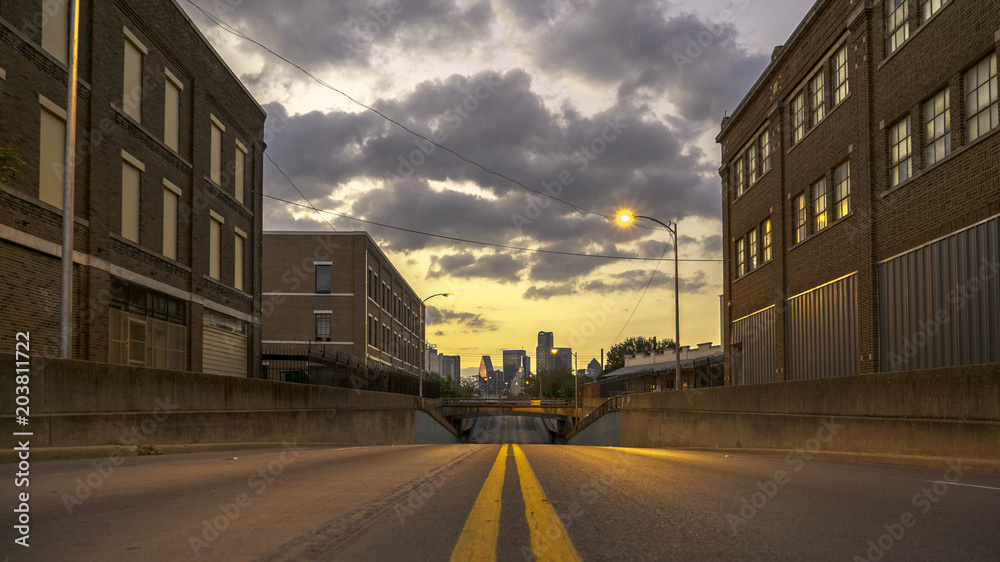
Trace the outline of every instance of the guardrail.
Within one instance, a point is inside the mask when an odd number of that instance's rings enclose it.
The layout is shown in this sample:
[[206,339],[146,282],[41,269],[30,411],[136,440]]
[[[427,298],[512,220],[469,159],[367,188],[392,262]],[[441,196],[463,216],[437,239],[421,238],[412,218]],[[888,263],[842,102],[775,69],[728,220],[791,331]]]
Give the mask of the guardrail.
[[523,398],[511,399],[475,399],[445,398],[441,400],[441,406],[478,406],[501,407],[545,406],[568,407],[574,407],[573,399],[527,399]]
[[564,441],[567,441],[582,431],[599,418],[607,413],[615,411],[620,411],[628,401],[630,397],[622,395],[609,398],[603,402],[600,406],[573,427],[570,432],[563,436]]

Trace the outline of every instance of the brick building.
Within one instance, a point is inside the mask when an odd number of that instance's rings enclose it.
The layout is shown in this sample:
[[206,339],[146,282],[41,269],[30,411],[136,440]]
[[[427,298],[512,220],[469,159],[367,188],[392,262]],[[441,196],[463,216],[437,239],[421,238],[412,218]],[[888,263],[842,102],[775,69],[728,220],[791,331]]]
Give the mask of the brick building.
[[422,301],[366,232],[288,232],[266,231],[263,236],[263,343],[265,350],[326,349],[343,352],[414,374],[421,373],[425,364],[424,309]]
[[[253,376],[259,362],[260,253],[262,164],[265,113],[173,0],[82,0],[79,41],[72,329],[72,356],[77,359],[239,376]],[[68,3],[35,1],[0,2],[0,145],[20,155],[19,176],[4,174],[0,183],[0,338],[12,342],[16,331],[30,331],[33,354],[58,356],[64,139],[67,113]]]
[[848,2],[818,0],[785,45],[775,49],[769,66],[721,129],[724,239],[726,243],[723,306],[727,385],[1000,362],[1000,129],[998,121],[997,58],[1000,47],[1000,3],[971,0],[891,0]]

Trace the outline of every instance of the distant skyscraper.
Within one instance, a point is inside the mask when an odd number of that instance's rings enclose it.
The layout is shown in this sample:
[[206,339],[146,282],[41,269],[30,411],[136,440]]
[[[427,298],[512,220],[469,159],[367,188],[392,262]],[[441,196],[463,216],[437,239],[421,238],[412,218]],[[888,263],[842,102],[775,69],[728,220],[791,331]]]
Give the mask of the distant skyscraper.
[[539,331],[537,338],[536,356],[535,369],[539,372],[551,369],[551,351],[554,346],[554,339],[553,332],[549,332]]
[[553,354],[550,349],[549,358],[549,370],[555,370],[568,369],[572,374],[573,364],[573,359],[572,348],[552,348],[557,351]]
[[521,349],[503,350],[503,365],[504,381],[511,396],[515,396],[521,393],[525,381],[525,377],[530,373],[530,359],[527,355],[525,350]]
[[603,369],[603,368],[596,358],[591,360],[588,364],[586,371],[586,376],[590,377],[596,380],[600,375]]

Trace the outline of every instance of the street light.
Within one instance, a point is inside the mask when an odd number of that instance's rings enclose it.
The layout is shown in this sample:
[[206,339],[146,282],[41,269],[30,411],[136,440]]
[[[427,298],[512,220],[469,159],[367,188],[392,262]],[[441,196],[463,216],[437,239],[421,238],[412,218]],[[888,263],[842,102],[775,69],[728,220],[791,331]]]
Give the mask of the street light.
[[[430,299],[438,296],[442,296],[452,300],[456,296],[452,293],[438,293],[423,299],[422,302],[423,303]],[[419,376],[419,396],[422,400],[423,397],[422,386],[424,369],[422,364],[421,367],[418,371],[420,375]],[[425,337],[422,337],[423,345],[426,346],[426,341]],[[423,332],[421,335],[424,336]],[[423,324],[420,326],[423,327]],[[426,354],[426,348],[425,351]]]
[[664,223],[651,217],[628,213],[620,214],[620,220],[624,223],[640,218],[650,220],[664,227],[673,236],[674,244],[675,280],[675,371],[675,382],[674,386],[675,390],[680,390],[681,380],[680,352],[679,331],[679,287],[678,264],[678,247],[677,222],[672,222]]
[[[574,361],[573,377],[574,379],[574,415],[576,419],[579,419],[578,384],[578,352],[569,352],[573,355]],[[553,347],[550,352],[553,354],[558,354],[558,349]]]

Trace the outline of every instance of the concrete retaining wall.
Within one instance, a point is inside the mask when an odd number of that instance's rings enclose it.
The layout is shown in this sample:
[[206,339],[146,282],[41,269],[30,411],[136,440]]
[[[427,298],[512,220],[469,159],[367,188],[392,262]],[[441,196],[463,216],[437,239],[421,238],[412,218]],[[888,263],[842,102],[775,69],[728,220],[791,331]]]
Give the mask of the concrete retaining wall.
[[[1000,459],[1000,367],[994,365],[907,373],[882,374],[683,391],[629,395],[620,415],[620,445],[635,447],[705,447],[778,449],[817,448],[826,451],[938,456],[978,459]],[[605,441],[590,444],[611,445],[615,438],[598,431]],[[578,439],[590,430],[590,426],[571,443],[582,444]]]
[[[435,412],[414,396],[121,366],[74,360],[63,360],[37,357],[30,360],[30,424],[20,429],[33,432],[31,442],[33,447],[78,447],[104,445],[140,445],[218,443],[279,443],[284,442],[389,445],[417,443],[416,412],[421,411],[426,434],[431,424],[437,424],[440,430],[457,438],[457,433]],[[13,376],[0,377],[0,396],[14,397],[16,380]],[[14,355],[0,353],[0,367],[6,373],[14,373]],[[0,419],[13,428],[13,407],[4,408]]]

